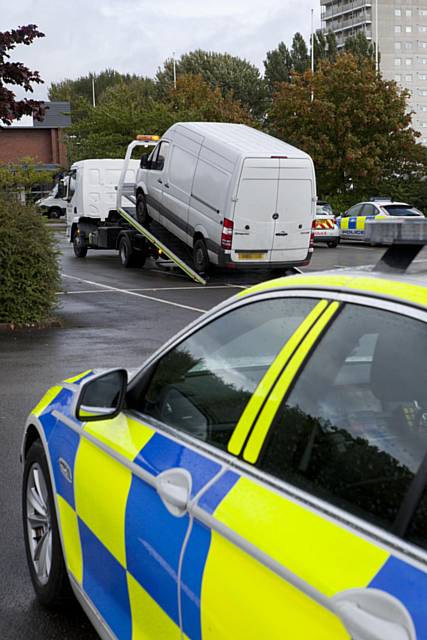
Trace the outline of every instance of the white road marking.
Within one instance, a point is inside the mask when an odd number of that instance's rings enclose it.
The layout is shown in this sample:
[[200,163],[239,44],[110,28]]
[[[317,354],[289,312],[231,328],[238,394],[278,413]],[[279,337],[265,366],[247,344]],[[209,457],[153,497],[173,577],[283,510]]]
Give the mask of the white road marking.
[[122,289],[115,287],[84,279],[79,277],[68,275],[63,273],[62,276],[70,279],[79,281],[89,285],[100,287],[106,290],[118,292],[146,299],[168,305],[180,308],[199,313],[205,313],[207,309],[202,309],[154,297],[150,296],[126,289]]
[[[208,285],[204,287],[193,286],[181,287],[168,287],[134,288],[129,288],[125,291],[134,292],[141,292],[176,291],[205,291],[208,289],[229,289],[231,288],[244,289],[251,285],[223,284],[225,285]],[[85,290],[75,290],[58,292],[57,295],[85,294],[90,293],[104,293],[111,292],[110,290],[98,289],[90,289]],[[122,289],[117,289],[116,292],[122,292]]]

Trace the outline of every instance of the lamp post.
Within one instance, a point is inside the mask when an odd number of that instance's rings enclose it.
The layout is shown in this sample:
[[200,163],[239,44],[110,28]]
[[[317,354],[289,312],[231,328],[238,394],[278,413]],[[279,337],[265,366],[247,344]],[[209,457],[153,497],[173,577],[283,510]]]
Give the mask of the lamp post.
[[379,56],[378,35],[378,0],[375,0],[375,63],[377,74],[379,71]]
[[176,91],[176,60],[175,56],[176,52],[174,50],[173,52],[173,76],[174,88]]
[[[314,10],[312,7],[311,12],[311,63],[312,81],[313,83],[314,69]],[[313,89],[312,87],[311,96],[311,101],[315,100],[314,99],[314,94]]]

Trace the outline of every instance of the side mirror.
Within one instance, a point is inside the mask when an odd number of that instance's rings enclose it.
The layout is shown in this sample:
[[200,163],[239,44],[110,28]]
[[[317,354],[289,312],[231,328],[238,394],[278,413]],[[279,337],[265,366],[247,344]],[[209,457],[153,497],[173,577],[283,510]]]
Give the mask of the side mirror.
[[151,164],[149,160],[148,159],[149,155],[148,154],[144,154],[141,158],[140,164],[140,168],[145,169],[149,169]]
[[123,409],[127,386],[127,371],[124,369],[115,369],[88,379],[87,381],[83,383],[76,400],[75,409],[75,417],[81,422],[114,419]]
[[66,187],[63,181],[61,180],[58,184],[57,195],[56,193],[56,198],[65,198],[66,194]]

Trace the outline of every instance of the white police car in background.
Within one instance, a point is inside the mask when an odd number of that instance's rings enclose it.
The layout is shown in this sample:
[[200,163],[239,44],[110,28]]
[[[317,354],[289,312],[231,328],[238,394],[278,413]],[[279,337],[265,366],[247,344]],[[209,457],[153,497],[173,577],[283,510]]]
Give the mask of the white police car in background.
[[336,222],[331,205],[325,201],[318,201],[316,207],[315,217],[313,221],[313,238],[315,243],[323,242],[327,244],[327,246],[333,248],[337,246],[339,242],[340,236],[339,228]]
[[366,221],[372,219],[385,219],[390,217],[397,218],[404,218],[423,217],[423,213],[414,207],[406,203],[400,202],[394,202],[390,200],[378,200],[380,199],[367,202],[361,202],[355,205],[337,218],[341,238],[344,239],[366,241]]

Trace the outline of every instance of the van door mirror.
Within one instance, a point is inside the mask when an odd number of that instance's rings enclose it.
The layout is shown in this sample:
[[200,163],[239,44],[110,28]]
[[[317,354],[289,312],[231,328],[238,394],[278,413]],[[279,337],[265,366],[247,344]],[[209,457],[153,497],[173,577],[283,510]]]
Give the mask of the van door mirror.
[[127,371],[124,369],[115,369],[88,379],[87,382],[83,383],[77,398],[75,408],[75,417],[81,422],[113,419],[120,413],[124,406],[124,402],[127,389]]
[[61,180],[58,184],[56,198],[65,198],[66,194],[66,187],[63,180]]
[[149,154],[144,154],[141,158],[140,164],[140,168],[145,169],[149,169],[151,164],[151,163],[148,158],[149,158]]

